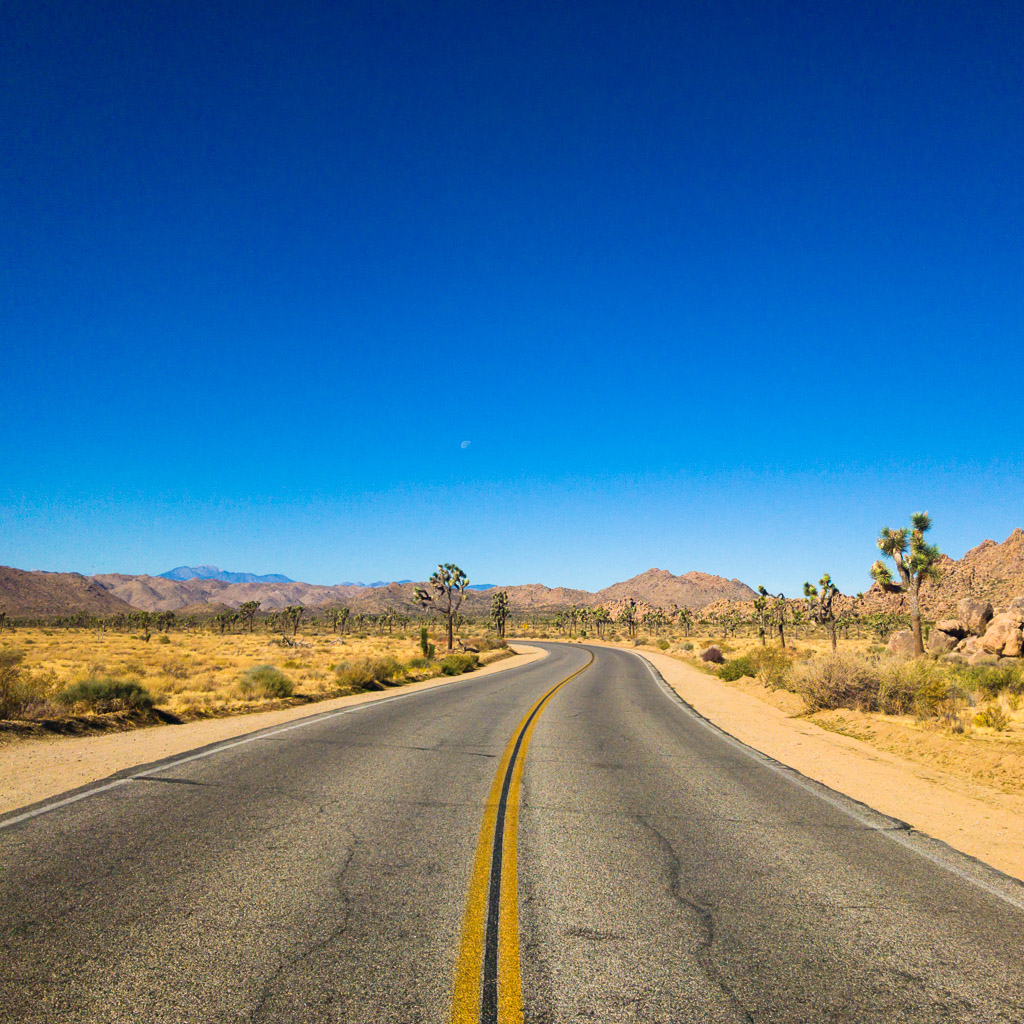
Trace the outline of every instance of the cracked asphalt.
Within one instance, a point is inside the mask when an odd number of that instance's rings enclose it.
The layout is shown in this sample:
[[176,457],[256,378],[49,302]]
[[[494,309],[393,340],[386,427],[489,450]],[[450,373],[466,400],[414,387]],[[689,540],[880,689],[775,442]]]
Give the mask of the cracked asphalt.
[[[440,1022],[448,1019],[453,969],[484,801],[501,753],[524,713],[545,691],[587,661],[580,647],[550,645],[550,657],[528,666],[363,707],[155,773],[0,830],[0,1020],[38,1022]],[[519,875],[523,994],[529,1022],[1024,1022],[1024,887],[875,812],[818,786],[725,737],[668,694],[642,661],[623,651],[594,647],[595,664],[556,694],[538,722],[526,762],[519,830]]]

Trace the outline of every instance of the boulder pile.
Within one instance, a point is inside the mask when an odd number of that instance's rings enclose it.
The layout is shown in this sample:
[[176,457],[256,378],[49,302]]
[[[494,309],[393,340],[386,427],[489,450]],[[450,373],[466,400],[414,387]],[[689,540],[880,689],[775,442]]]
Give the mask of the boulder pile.
[[[1012,599],[1006,607],[993,608],[990,602],[967,598],[960,600],[957,606],[957,617],[938,621],[931,630],[926,647],[929,653],[950,660],[963,660],[970,664],[992,663],[1001,658],[1019,658],[1024,656],[1024,595]],[[900,634],[896,634],[890,641],[890,649],[900,654],[905,643],[902,639],[893,646]]]

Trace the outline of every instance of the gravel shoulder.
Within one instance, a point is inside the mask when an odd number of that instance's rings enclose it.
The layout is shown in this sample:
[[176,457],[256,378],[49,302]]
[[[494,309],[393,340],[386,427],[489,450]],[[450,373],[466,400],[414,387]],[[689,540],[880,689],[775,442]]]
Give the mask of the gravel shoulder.
[[515,655],[459,676],[443,676],[383,691],[350,695],[279,710],[88,736],[59,736],[23,739],[0,746],[0,813],[11,811],[99,780],[126,769],[177,755],[194,749],[324,712],[436,687],[456,681],[517,668],[548,656],[542,649],[524,644],[510,644]]
[[1024,797],[903,758],[858,739],[830,731],[708,675],[672,657],[644,650],[644,654],[678,695],[704,717],[739,740],[815,780],[891,816],[907,822],[915,828],[1016,878],[1024,879]]

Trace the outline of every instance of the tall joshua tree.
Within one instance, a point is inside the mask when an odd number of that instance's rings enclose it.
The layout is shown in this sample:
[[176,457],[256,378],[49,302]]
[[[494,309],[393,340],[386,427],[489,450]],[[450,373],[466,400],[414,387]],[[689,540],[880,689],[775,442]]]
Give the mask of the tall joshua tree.
[[506,623],[511,613],[509,597],[506,591],[499,591],[492,596],[490,616],[498,637],[504,638],[506,629]]
[[833,608],[833,600],[839,590],[831,580],[830,575],[826,572],[819,582],[820,590],[809,582],[804,583],[803,589],[811,618],[820,625],[825,627],[829,635],[833,652],[837,649],[836,618]]
[[890,568],[881,559],[874,562],[870,571],[872,577],[884,591],[891,593],[905,593],[909,598],[910,615],[916,654],[924,654],[923,635],[919,599],[921,585],[925,578],[938,579],[941,574],[937,564],[942,555],[938,547],[925,542],[924,535],[933,525],[927,512],[912,513],[910,528],[905,527],[895,530],[884,526],[877,540],[878,548],[894,562],[901,582],[895,583]]
[[248,632],[253,633],[255,616],[261,605],[260,601],[251,600],[241,604],[239,610],[242,620],[248,627]]
[[447,624],[447,649],[452,652],[454,643],[454,622],[470,580],[463,570],[453,563],[439,564],[436,572],[430,578],[429,583],[434,592],[434,596],[423,588],[415,587],[414,598],[425,608],[429,605],[434,605],[440,613],[445,616]]

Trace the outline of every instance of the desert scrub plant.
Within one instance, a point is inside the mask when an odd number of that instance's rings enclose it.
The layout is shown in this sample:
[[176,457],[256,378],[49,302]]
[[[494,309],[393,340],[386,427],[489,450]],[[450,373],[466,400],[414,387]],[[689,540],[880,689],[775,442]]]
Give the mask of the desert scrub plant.
[[46,679],[35,677],[23,668],[24,651],[7,649],[0,651],[0,719],[9,719],[22,715],[34,707],[42,706],[45,702],[44,696],[46,687]]
[[805,662],[799,666],[793,681],[794,691],[799,694],[809,712],[842,708],[857,710],[876,710],[879,682],[877,666],[867,659],[846,653],[840,652]]
[[978,712],[974,717],[974,725],[991,728],[998,732],[1004,731],[1010,725],[1010,717],[1000,701],[992,701]]
[[108,678],[91,678],[79,681],[56,694],[54,701],[72,710],[82,709],[100,714],[128,710],[147,710],[153,707],[154,701],[148,690],[135,680]]
[[427,627],[424,625],[420,627],[419,634],[419,643],[423,658],[431,658],[432,656],[430,652],[431,646],[429,640]]
[[274,666],[265,664],[252,667],[243,674],[238,683],[239,692],[247,699],[290,697],[294,691],[294,685],[291,679]]
[[725,660],[721,647],[717,645],[711,645],[701,651],[700,656],[701,660],[707,663],[722,664]]
[[757,671],[757,664],[754,656],[749,654],[730,659],[724,662],[718,670],[719,677],[727,681],[735,681],[744,677],[753,678]]
[[1020,666],[1009,663],[994,665],[981,665],[957,667],[957,673],[960,681],[966,688],[979,691],[983,698],[992,699],[1003,693],[1019,695],[1024,691],[1024,671]]
[[665,651],[669,650],[670,645],[669,641],[663,638],[662,638],[657,641],[657,646],[660,650]]
[[382,690],[387,685],[393,685],[406,674],[406,669],[393,657],[365,658],[365,657],[339,663],[334,669],[336,681],[340,687],[355,690]]
[[441,673],[448,676],[454,676],[475,669],[480,661],[476,654],[460,654],[456,653],[447,655],[440,663]]
[[756,679],[763,685],[771,689],[780,689],[786,685],[791,669],[792,661],[785,650],[775,645],[770,645],[762,648],[753,655]]

